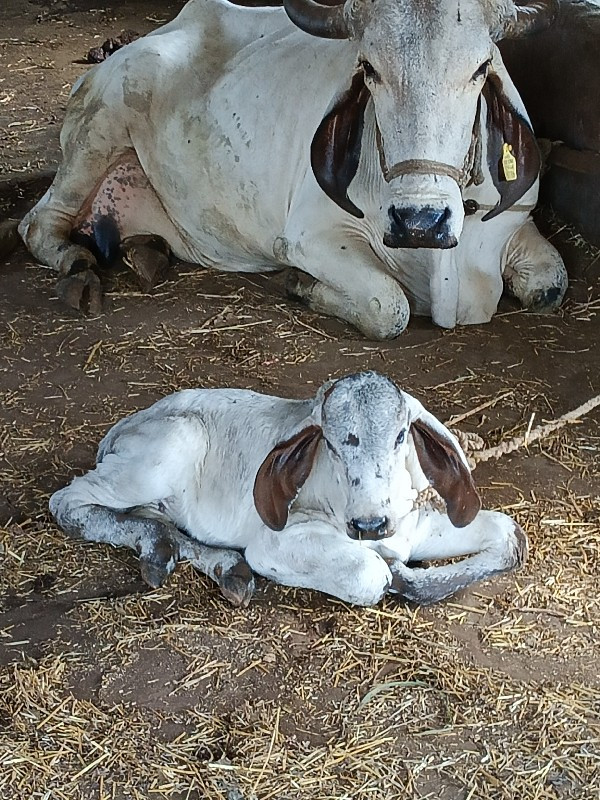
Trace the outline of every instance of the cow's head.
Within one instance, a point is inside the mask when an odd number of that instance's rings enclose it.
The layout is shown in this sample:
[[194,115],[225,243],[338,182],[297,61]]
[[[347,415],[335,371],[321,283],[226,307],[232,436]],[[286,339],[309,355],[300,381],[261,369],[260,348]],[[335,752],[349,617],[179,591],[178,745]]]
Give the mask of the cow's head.
[[480,143],[479,125],[481,96],[486,97],[487,163],[502,199],[484,219],[490,219],[516,202],[534,183],[541,167],[537,146],[529,124],[507,99],[494,66],[500,57],[494,43],[504,37],[522,36],[551,24],[557,12],[558,0],[534,0],[525,6],[505,0],[347,0],[343,5],[323,5],[312,0],[283,0],[288,15],[299,28],[315,36],[351,40],[357,47],[356,69],[345,89],[336,97],[314,135],[311,151],[312,168],[320,186],[341,208],[359,218],[364,215],[346,194],[358,168],[363,136],[363,118],[368,101],[372,98],[375,118],[375,140],[383,175],[389,190],[382,212],[385,216],[384,244],[390,247],[450,248],[457,244],[464,218],[462,189],[475,178],[474,167]]

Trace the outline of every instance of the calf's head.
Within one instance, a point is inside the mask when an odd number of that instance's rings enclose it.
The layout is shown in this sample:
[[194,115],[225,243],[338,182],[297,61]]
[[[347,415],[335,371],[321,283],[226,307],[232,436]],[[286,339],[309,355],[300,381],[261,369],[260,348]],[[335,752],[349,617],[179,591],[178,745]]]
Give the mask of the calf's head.
[[342,5],[323,4],[310,0],[283,0],[288,16],[303,30],[315,36],[350,40],[356,46],[356,68],[346,87],[335,98],[314,136],[311,149],[312,168],[320,187],[341,207],[358,218],[364,215],[346,193],[359,167],[365,109],[372,99],[375,119],[374,142],[387,188],[382,210],[386,247],[447,248],[457,245],[464,219],[462,190],[471,180],[479,180],[475,162],[479,156],[481,96],[486,97],[487,162],[500,197],[497,207],[486,215],[488,220],[516,202],[535,183],[541,162],[530,125],[510,103],[494,68],[501,61],[494,42],[508,36],[521,36],[551,24],[557,11],[558,0],[534,0],[523,6],[507,0],[347,0]]
[[480,501],[463,454],[453,436],[411,396],[399,390],[392,381],[374,371],[349,376],[322,387],[317,397],[314,411],[306,426],[290,438],[276,445],[266,457],[257,474],[254,489],[255,506],[263,521],[272,529],[281,530],[285,527],[290,507],[310,473],[317,457],[328,461],[321,473],[324,477],[322,490],[325,495],[338,478],[345,491],[344,519],[348,536],[357,539],[379,539],[395,534],[398,520],[411,510],[414,494],[411,475],[406,467],[411,448],[415,450],[421,469],[429,481],[445,500],[449,517],[455,526],[460,527],[470,523],[479,511]]

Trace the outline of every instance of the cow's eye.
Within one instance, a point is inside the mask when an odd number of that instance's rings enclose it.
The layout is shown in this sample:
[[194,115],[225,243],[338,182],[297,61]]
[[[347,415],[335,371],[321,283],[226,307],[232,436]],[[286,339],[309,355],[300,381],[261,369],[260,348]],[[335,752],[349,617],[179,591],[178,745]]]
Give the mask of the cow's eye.
[[483,62],[475,72],[472,77],[472,81],[476,81],[480,78],[486,76],[489,68],[492,62],[491,58]]
[[381,78],[380,74],[374,68],[369,61],[365,60],[360,60],[360,66],[364,73],[365,77],[375,82],[379,82]]
[[405,434],[406,432],[404,428],[403,430],[401,430],[397,437],[395,444],[395,448],[402,444],[405,440]]

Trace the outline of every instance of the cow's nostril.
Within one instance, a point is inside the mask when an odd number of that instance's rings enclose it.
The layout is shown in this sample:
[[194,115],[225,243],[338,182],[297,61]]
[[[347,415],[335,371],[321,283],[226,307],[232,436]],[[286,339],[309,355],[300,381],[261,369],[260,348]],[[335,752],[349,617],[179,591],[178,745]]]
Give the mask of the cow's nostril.
[[381,538],[386,535],[389,521],[387,517],[366,518],[355,518],[350,521],[350,526],[354,534],[361,538]]
[[457,242],[456,238],[451,232],[450,224],[452,213],[449,207],[435,208],[431,206],[418,207],[400,207],[392,206],[387,210],[391,225],[389,233],[384,241],[388,246],[397,247],[405,247],[446,248],[455,246]]

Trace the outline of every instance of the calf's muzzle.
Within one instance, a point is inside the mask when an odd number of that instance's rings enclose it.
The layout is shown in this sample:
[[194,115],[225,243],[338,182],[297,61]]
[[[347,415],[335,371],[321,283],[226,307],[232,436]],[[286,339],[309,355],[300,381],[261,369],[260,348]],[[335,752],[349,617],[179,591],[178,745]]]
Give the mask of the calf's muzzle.
[[354,539],[362,539],[375,540],[383,538],[390,534],[388,532],[389,521],[388,517],[365,518],[355,518],[351,520],[348,526],[348,535]]

